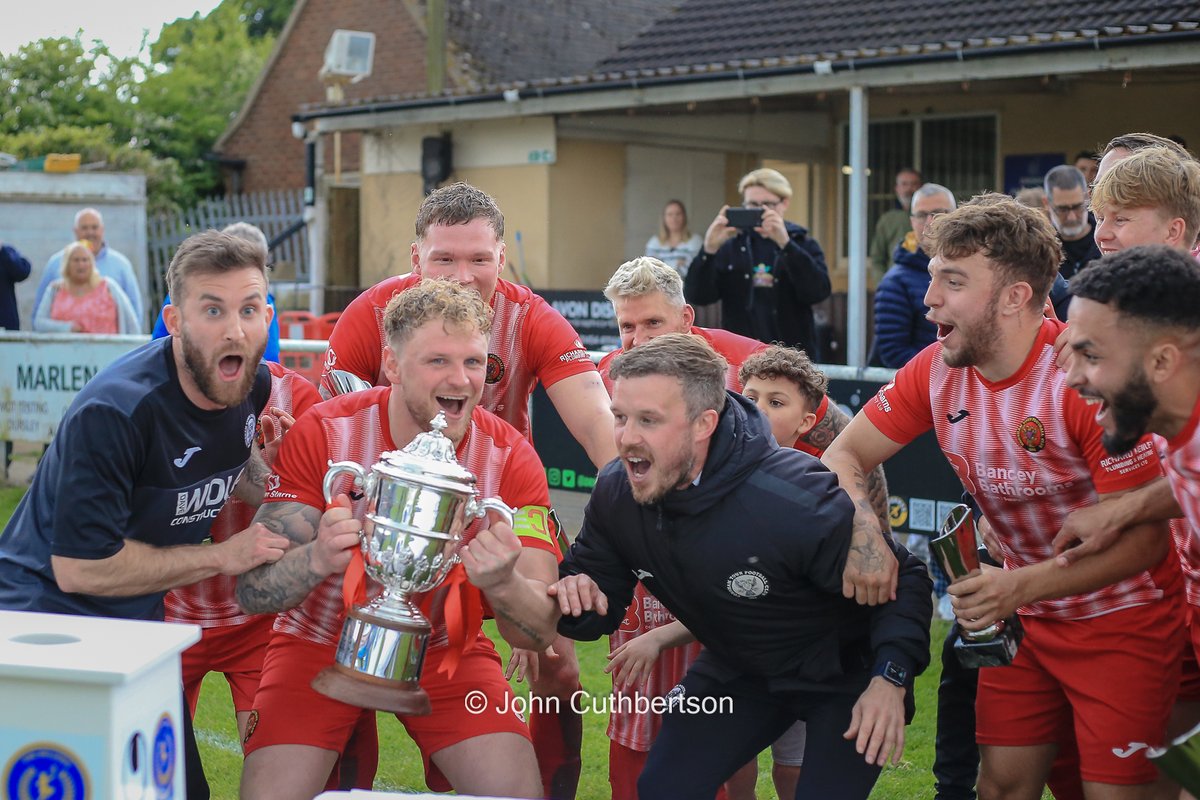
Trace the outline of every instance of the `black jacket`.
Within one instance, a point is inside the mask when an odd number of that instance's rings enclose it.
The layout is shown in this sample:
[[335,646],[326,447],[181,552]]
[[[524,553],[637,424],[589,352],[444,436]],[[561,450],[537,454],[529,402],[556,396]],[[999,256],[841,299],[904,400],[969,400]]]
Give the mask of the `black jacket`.
[[[685,281],[685,294],[689,303],[697,304],[722,303],[722,328],[768,343],[778,341],[788,345],[802,347],[815,362],[820,356],[811,306],[828,298],[831,292],[831,283],[822,249],[803,227],[785,222],[790,239],[782,250],[774,242],[751,231],[741,231],[711,255],[701,250],[691,263]],[[769,269],[767,281],[773,285],[755,287],[755,273],[760,264]]]
[[601,471],[587,507],[581,532],[560,567],[561,575],[587,573],[607,595],[609,607],[605,617],[593,612],[560,620],[559,631],[570,638],[592,640],[618,628],[638,578],[707,648],[695,667],[723,680],[742,674],[765,678],[770,689],[793,690],[817,688],[861,692],[874,667],[893,660],[915,677],[928,664],[932,585],[924,565],[899,545],[891,545],[901,564],[897,600],[877,607],[861,606],[842,596],[842,575],[851,538],[853,505],[831,472],[810,455],[774,444],[767,420],[741,395],[729,393],[698,484],[669,493],[658,505],[641,506],[633,499],[621,461],[611,462]]

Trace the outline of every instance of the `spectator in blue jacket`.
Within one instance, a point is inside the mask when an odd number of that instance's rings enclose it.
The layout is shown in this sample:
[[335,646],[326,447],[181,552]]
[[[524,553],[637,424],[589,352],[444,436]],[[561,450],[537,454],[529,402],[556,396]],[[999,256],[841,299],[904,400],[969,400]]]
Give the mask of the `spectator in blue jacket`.
[[923,300],[930,282],[928,269],[929,257],[921,247],[924,230],[932,217],[955,210],[956,203],[953,193],[945,187],[934,183],[926,183],[913,194],[910,212],[911,231],[894,251],[892,266],[879,283],[874,300],[875,350],[873,362],[889,368],[900,368],[924,348],[936,340],[936,326],[924,319],[928,309]]
[[[228,225],[222,229],[222,232],[244,239],[260,246],[264,254],[264,259],[268,265],[266,269],[270,270],[268,239],[262,230],[256,226],[246,222],[239,221]],[[264,361],[280,363],[280,331],[278,313],[275,307],[275,297],[268,291],[267,300],[274,313],[269,328],[267,345],[262,357]],[[161,309],[152,331],[152,340],[164,337],[168,334]],[[163,308],[170,304],[170,295],[164,298]]]
[[14,284],[27,280],[31,271],[31,264],[18,250],[10,245],[0,242],[0,329],[15,330],[19,329],[19,317]]

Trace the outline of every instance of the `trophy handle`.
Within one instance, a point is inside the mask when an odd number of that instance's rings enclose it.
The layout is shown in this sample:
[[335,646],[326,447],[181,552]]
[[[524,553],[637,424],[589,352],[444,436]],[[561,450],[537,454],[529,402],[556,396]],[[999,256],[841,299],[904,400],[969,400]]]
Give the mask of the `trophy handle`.
[[514,510],[497,498],[489,498],[481,500],[472,497],[465,512],[470,516],[483,518],[488,510],[492,510],[498,513],[509,526],[513,526],[514,518]]
[[352,461],[342,461],[340,462],[329,462],[329,467],[323,481],[323,492],[327,504],[333,502],[333,490],[336,479],[343,473],[351,473],[354,477],[354,485],[365,493],[369,493],[368,485],[370,478],[361,465]]

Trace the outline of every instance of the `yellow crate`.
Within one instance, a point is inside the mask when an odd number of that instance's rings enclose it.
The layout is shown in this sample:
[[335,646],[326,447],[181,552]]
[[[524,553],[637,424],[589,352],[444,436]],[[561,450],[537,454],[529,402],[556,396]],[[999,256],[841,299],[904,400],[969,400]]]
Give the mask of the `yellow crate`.
[[44,172],[67,173],[74,172],[79,169],[81,162],[81,154],[76,153],[70,154],[51,153],[46,156],[44,167]]

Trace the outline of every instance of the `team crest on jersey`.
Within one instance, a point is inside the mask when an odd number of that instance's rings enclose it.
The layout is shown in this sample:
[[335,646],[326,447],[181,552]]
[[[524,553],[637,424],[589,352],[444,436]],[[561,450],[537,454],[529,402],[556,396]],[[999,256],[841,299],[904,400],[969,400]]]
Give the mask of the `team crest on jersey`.
[[81,760],[72,753],[59,745],[42,742],[33,744],[19,751],[9,760],[0,788],[5,789],[3,797],[15,800],[39,800],[43,798],[90,798],[90,789],[88,777]]
[[1027,452],[1036,453],[1044,449],[1046,442],[1046,436],[1043,423],[1036,416],[1030,416],[1023,421],[1017,430],[1017,441]]
[[493,353],[489,353],[487,357],[487,364],[485,380],[487,384],[492,385],[499,383],[504,377],[506,369],[505,364],[499,356]]
[[727,579],[727,589],[731,594],[748,599],[755,599],[766,595],[769,590],[769,585],[764,575],[756,571],[745,570],[734,573]]
[[248,449],[254,440],[256,430],[257,418],[255,414],[251,414],[247,417],[244,429],[244,439],[245,445]]

